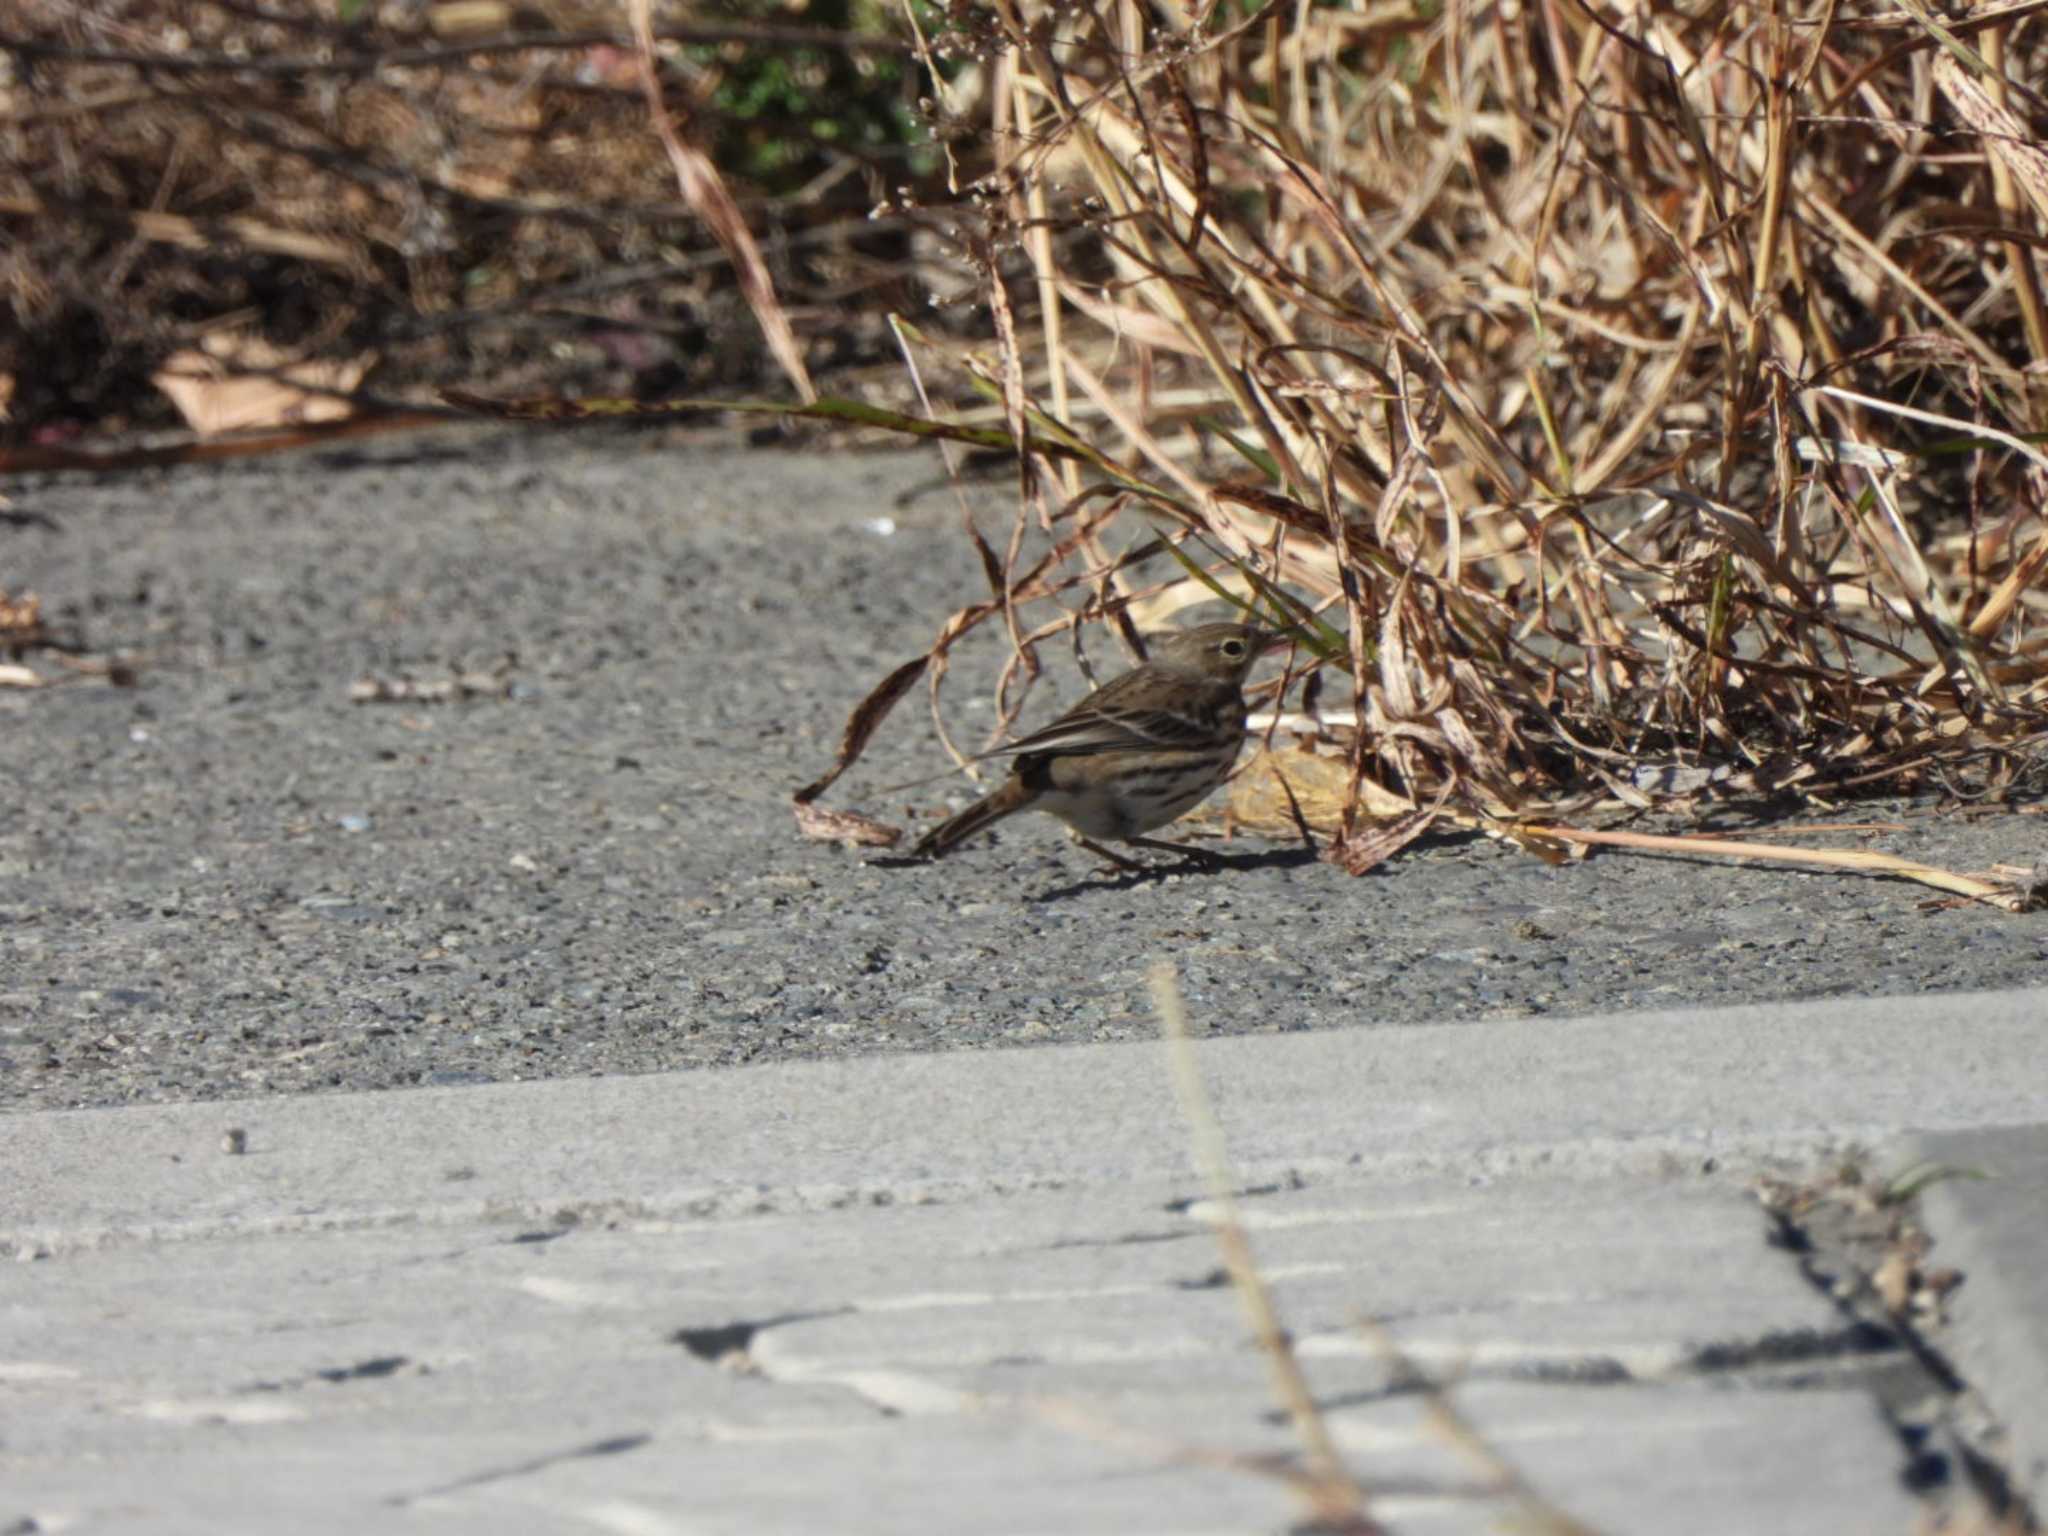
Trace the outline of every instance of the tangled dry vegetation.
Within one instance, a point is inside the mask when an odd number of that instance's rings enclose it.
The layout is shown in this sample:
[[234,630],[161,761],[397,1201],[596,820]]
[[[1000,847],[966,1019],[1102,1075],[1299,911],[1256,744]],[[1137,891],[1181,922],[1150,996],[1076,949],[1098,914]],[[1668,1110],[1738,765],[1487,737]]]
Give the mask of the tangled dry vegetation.
[[[990,233],[962,236],[999,275],[1007,247],[1028,269],[991,289],[992,341],[973,353],[935,345],[936,362],[976,372],[996,420],[1034,447],[1019,519],[1041,519],[1056,537],[1051,559],[1009,562],[991,595],[949,625],[932,666],[891,678],[848,731],[856,750],[883,703],[942,666],[944,646],[973,623],[1007,621],[1022,641],[1206,593],[1199,579],[1305,624],[1304,658],[1331,681],[1282,722],[1324,743],[1310,817],[1337,829],[1340,860],[1359,870],[1453,812],[1501,826],[1598,806],[1670,806],[1705,792],[1833,797],[1862,791],[1945,790],[1972,797],[2040,787],[2048,717],[2048,328],[2037,272],[2048,199],[2047,102],[2020,82],[2048,78],[2039,3],[1940,20],[1911,1],[1627,7],[1564,0],[1339,5],[1001,1],[968,17],[964,38],[985,74],[976,107],[1003,163],[980,189]],[[1144,520],[1178,554],[1134,569],[1128,525]],[[1404,820],[1358,814],[1375,784],[1413,811]]]

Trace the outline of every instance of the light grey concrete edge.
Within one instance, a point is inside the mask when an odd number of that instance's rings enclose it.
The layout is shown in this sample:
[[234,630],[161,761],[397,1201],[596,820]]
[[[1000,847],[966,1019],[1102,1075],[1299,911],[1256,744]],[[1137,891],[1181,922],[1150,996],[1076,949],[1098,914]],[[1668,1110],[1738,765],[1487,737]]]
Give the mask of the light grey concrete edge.
[[[1949,1303],[1952,1325],[1945,1343],[1964,1379],[1977,1389],[2010,1438],[2008,1465],[2018,1491],[2040,1512],[2048,1505],[2048,1125],[2016,1128],[1943,1132],[1915,1138],[1907,1147],[1907,1160],[1942,1171],[1921,1194],[1921,1224],[1936,1242],[1929,1265],[1956,1268],[1965,1279]],[[2043,1042],[2034,1071],[2048,1078],[2048,1041]]]
[[[1172,1097],[1161,1045],[1143,1043],[784,1064],[672,1075],[31,1114],[0,1118],[0,1250],[26,1255],[110,1242],[378,1224],[607,1214],[713,1216],[1188,1174],[1187,1129]],[[1289,1168],[1307,1175],[1695,1170],[1891,1142],[1900,1134],[2048,1120],[2048,1075],[2040,1070],[2048,990],[1904,999],[1846,1000],[1417,1028],[1393,1027],[1208,1040],[1196,1047],[1238,1174],[1252,1181]],[[230,1129],[246,1133],[244,1155],[223,1150]]]

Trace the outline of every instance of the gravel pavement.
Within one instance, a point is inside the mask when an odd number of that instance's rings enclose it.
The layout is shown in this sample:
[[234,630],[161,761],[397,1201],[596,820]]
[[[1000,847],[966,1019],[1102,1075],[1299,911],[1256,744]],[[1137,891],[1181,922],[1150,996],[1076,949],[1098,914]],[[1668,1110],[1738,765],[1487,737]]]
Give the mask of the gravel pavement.
[[[667,432],[536,434],[465,428],[360,450],[152,474],[18,481],[0,538],[0,587],[31,590],[94,651],[135,654],[136,687],[86,680],[0,699],[0,1108],[60,1107],[652,1071],[754,1061],[1150,1035],[1143,976],[1154,952],[1178,955],[1197,1028],[1220,1034],[1522,1017],[1706,1003],[2007,987],[2040,981],[2048,932],[2039,918],[1929,907],[1925,888],[1850,876],[1609,855],[1560,871],[1481,839],[1439,839],[1356,881],[1285,847],[1241,840],[1220,874],[1111,879],[1039,817],[928,868],[798,839],[787,796],[827,766],[851,704],[985,587],[934,455],[765,450]],[[945,766],[921,698],[910,699],[829,801],[898,819],[964,802],[960,780],[880,792]],[[2029,813],[1963,818],[1907,808],[1908,830],[1861,843],[1963,869],[2042,857],[2044,821]],[[508,690],[444,703],[350,701],[359,679],[443,681],[461,669],[503,670]],[[944,702],[965,740],[987,726],[998,641],[963,645]],[[1012,487],[1002,476],[969,492],[990,535],[1006,537]],[[1031,702],[1029,721],[1078,696],[1070,671]]]

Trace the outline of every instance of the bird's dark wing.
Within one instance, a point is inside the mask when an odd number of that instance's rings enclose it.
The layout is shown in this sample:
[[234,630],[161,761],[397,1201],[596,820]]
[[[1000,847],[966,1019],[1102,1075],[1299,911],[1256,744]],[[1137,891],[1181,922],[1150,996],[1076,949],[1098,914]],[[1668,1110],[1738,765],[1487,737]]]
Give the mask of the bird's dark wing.
[[1043,752],[1082,755],[1116,751],[1193,749],[1213,744],[1229,708],[1243,709],[1236,688],[1189,687],[1174,698],[1154,704],[1135,698],[1127,706],[1112,695],[1113,687],[1104,689],[1043,729],[980,755],[991,758]]

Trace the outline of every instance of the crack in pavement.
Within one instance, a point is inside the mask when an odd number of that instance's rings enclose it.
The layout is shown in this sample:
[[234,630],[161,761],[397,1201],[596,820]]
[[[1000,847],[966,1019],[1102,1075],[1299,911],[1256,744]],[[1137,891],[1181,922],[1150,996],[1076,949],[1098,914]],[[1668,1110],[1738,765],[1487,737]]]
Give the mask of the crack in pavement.
[[644,1432],[609,1437],[563,1451],[484,1471],[415,1493],[390,1495],[383,1502],[390,1507],[403,1507],[473,1488],[531,1475],[564,1462],[626,1454],[652,1444],[653,1436]]

